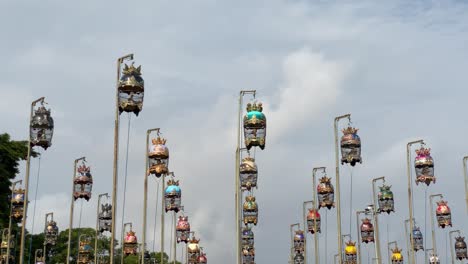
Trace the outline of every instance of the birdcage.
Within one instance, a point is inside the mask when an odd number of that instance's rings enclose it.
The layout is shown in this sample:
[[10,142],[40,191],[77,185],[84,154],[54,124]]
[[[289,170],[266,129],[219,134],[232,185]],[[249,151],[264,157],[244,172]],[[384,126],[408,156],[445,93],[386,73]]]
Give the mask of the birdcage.
[[309,212],[307,216],[307,221],[308,231],[313,234],[317,232],[320,233],[321,231],[321,217],[318,210],[314,209],[309,209],[308,208]]
[[14,262],[15,257],[14,256],[15,243],[13,237],[10,238],[10,253],[8,257],[8,232],[9,232],[8,228],[4,228],[6,229],[3,229],[1,241],[0,250],[0,262],[5,263],[9,257],[9,261]]
[[341,152],[342,156],[341,161],[342,164],[348,163],[354,167],[357,162],[362,163],[361,152],[361,142],[360,138],[357,134],[358,129],[352,127],[348,127],[342,130],[343,134],[344,134],[341,139]]
[[90,167],[85,165],[84,161],[77,169],[77,171],[73,181],[74,185],[74,191],[73,195],[75,200],[80,199],[78,198],[83,198],[87,200],[88,202],[91,197],[92,193],[93,179],[90,171]]
[[303,252],[296,252],[294,258],[294,264],[303,264],[306,262],[304,262],[305,260]]
[[446,201],[440,200],[442,201],[437,202],[438,208],[437,206],[436,213],[436,217],[438,222],[438,226],[442,228],[444,228],[447,226],[452,226],[451,211],[447,204],[447,201]]
[[49,220],[45,229],[45,233],[44,244],[53,246],[56,245],[57,239],[58,239],[59,231],[57,224],[54,220]]
[[262,150],[265,148],[266,130],[266,118],[263,112],[262,114],[263,108],[262,103],[253,102],[247,104],[247,112],[243,120],[244,131],[245,147],[249,150],[253,147],[259,146]]
[[414,227],[413,232],[413,250],[416,251],[420,250],[424,250],[423,236],[421,231],[419,227]]
[[166,139],[159,136],[155,139],[152,139],[152,144],[148,150],[149,172],[159,178],[163,175],[167,174],[169,171],[168,167],[169,161],[169,150],[166,145]]
[[356,242],[349,241],[347,242],[346,243],[344,259],[344,264],[356,264],[357,262],[357,255]]
[[125,255],[137,255],[138,247],[138,243],[137,238],[134,231],[131,230],[127,232],[125,238],[124,237],[123,250]]
[[245,201],[243,205],[243,215],[244,223],[245,225],[249,224],[253,224],[256,225],[258,221],[258,207],[256,202],[256,198],[253,196],[246,196]]
[[296,252],[303,252],[304,250],[304,246],[305,240],[304,231],[300,230],[296,230],[295,233],[293,240],[294,250]]
[[246,246],[242,248],[242,263],[245,264],[255,264],[255,251],[254,247]]
[[331,178],[324,176],[319,181],[319,183],[317,187],[318,207],[319,209],[323,207],[330,209],[335,206],[334,199],[334,188],[332,184],[331,183]]
[[31,120],[30,127],[30,141],[31,147],[39,146],[45,149],[45,150],[52,145],[52,140],[54,128],[54,123],[50,110],[51,109],[47,110],[43,104],[35,110]]
[[101,204],[101,209],[99,213],[99,229],[100,233],[107,231],[111,232],[112,216],[112,205],[108,203],[104,203],[106,204]]
[[179,215],[178,220],[176,227],[176,231],[177,243],[184,242],[184,243],[188,243],[190,234],[190,224],[188,220],[188,216],[180,216]]
[[431,182],[436,183],[436,179],[434,175],[434,161],[432,157],[430,151],[432,150],[429,148],[424,148],[424,146],[421,146],[421,148],[415,151],[417,155],[415,159],[416,182],[417,186],[420,183],[424,183],[428,186],[429,186]]
[[380,190],[378,194],[378,203],[379,207],[378,209],[378,213],[387,212],[385,213],[390,214],[390,212],[394,212],[394,196],[392,191],[391,190],[391,186],[388,186],[384,184],[384,185],[379,187]]
[[466,238],[459,236],[457,238],[456,236],[455,248],[456,258],[459,260],[468,259],[467,246],[466,242],[463,240]]
[[144,81],[141,75],[141,66],[135,68],[133,64],[129,66],[125,64],[122,74],[118,84],[118,98],[119,112],[133,112],[138,116],[139,112],[141,111],[143,106],[144,92]]
[[85,238],[84,240],[80,240],[79,245],[78,258],[77,262],[79,263],[77,264],[87,264],[91,263],[91,260],[92,248],[90,244],[91,242],[89,238]]
[[361,220],[362,222],[361,226],[360,227],[361,237],[361,241],[364,243],[373,243],[374,241],[374,229],[373,224],[372,224],[370,219],[366,218],[365,218]]
[[250,227],[244,227],[242,231],[242,247],[254,247],[254,234]]
[[20,188],[16,188],[18,189],[14,189],[12,199],[11,197],[12,211],[12,219],[18,222],[21,221],[23,217],[25,190]]
[[165,210],[166,212],[171,211],[175,211],[177,214],[181,208],[181,189],[179,186],[179,181],[176,181],[172,179],[168,179],[167,186],[165,190]]
[[188,257],[188,261],[190,264],[194,264],[198,263],[198,259],[200,255],[200,250],[199,243],[200,239],[196,239],[194,235],[189,241],[187,247]]
[[255,162],[255,159],[249,156],[243,159],[240,165],[239,173],[240,177],[241,188],[248,190],[252,190],[250,189],[253,188],[257,187],[257,183],[258,173],[257,166]]
[[404,260],[403,257],[403,255],[401,253],[402,250],[397,247],[396,246],[393,250],[392,248],[391,263],[394,264],[402,264]]
[[440,261],[438,256],[432,253],[430,257],[429,258],[429,263],[432,264],[440,264]]

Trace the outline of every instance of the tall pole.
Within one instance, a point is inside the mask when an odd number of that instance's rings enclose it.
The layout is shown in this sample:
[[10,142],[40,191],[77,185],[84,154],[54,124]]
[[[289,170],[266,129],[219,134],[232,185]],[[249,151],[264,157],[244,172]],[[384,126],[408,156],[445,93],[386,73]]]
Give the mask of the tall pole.
[[340,162],[339,155],[339,151],[338,128],[338,124],[340,120],[346,118],[350,119],[351,115],[350,114],[346,114],[335,118],[334,123],[335,146],[335,157],[336,161],[335,165],[336,169],[336,183],[335,183],[337,202],[336,201],[337,217],[337,230],[338,248],[340,249],[340,253],[339,264],[342,264],[343,255],[342,250],[343,244],[342,246],[342,242],[341,235],[342,237],[341,217],[341,213],[340,190],[340,186],[339,163]]
[[174,226],[174,230],[173,237],[174,235],[173,244],[173,253],[174,251],[173,256],[173,263],[176,264],[176,256],[177,258],[176,245],[177,244],[176,241],[177,241],[176,238],[176,226],[177,224],[176,213],[174,210],[174,220],[173,224]]
[[377,181],[382,180],[385,184],[385,177],[377,177],[379,178],[375,178],[372,180],[373,198],[373,204],[374,204],[373,208],[373,212],[375,228],[375,245],[374,243],[375,248],[375,252],[377,260],[377,263],[380,264],[382,263],[381,249],[380,244],[380,237],[379,228],[377,207],[378,202],[377,200],[377,196],[375,184]]
[[236,263],[241,264],[241,237],[240,239],[241,231],[240,207],[241,203],[240,184],[239,174],[241,143],[241,131],[242,127],[241,126],[242,112],[243,96],[247,94],[252,94],[255,98],[256,90],[242,90],[239,95],[238,118],[237,144],[236,148],[235,169],[235,201],[236,235]]
[[12,202],[15,190],[16,190],[16,185],[18,184],[22,184],[22,180],[19,180],[12,183],[11,197],[10,202],[10,207],[9,222],[7,238],[7,244],[8,242],[7,249],[7,257],[6,264],[9,264],[10,254],[10,245],[12,229],[12,220],[13,204]]
[[396,241],[391,241],[393,242],[389,242],[387,245],[388,262],[389,264],[391,263],[391,259],[392,257],[390,245],[394,244],[397,249],[398,246]]
[[96,228],[95,237],[94,256],[94,264],[98,264],[97,259],[98,253],[97,255],[98,249],[98,245],[99,227],[99,208],[101,204],[101,196],[102,198],[104,196],[109,197],[108,193],[103,193],[105,194],[100,194],[98,197],[97,209],[96,220]]
[[142,244],[144,248],[144,249],[141,253],[141,264],[145,264],[144,261],[144,253],[146,242],[147,217],[147,208],[148,194],[147,196],[148,188],[148,179],[149,175],[148,166],[149,161],[148,161],[149,139],[150,135],[152,131],[157,131],[159,134],[159,128],[154,128],[152,129],[148,129],[146,135],[146,142],[145,155],[144,184],[144,189],[143,210],[143,218],[142,239]]
[[452,239],[452,233],[458,233],[460,236],[460,231],[458,230],[453,230],[455,231],[450,231],[449,234],[450,242],[450,246],[451,260],[452,264],[455,264],[455,257],[453,251],[452,244],[451,244],[453,240]]
[[[313,199],[312,197],[313,208],[317,210],[317,206],[316,183],[316,175],[317,171],[322,171],[325,175],[326,173],[326,167],[314,167],[312,173],[312,191]],[[315,264],[319,264],[320,257],[319,254],[318,235],[316,231],[314,234],[314,244]],[[316,218],[314,218],[314,226],[316,226],[317,222],[316,223]]]
[[[160,177],[162,177],[162,188],[161,195],[162,193],[161,204],[161,252],[164,252],[164,245],[165,217],[165,190],[166,186],[165,179],[166,175],[164,174]],[[162,264],[164,264],[164,259],[162,254],[160,259],[161,263]],[[173,172],[169,172],[167,175],[167,176],[172,175],[170,176],[174,176],[174,174]]]
[[69,264],[70,260],[71,242],[73,223],[74,203],[75,199],[73,193],[74,195],[74,179],[76,175],[77,165],[79,161],[86,161],[86,157],[82,157],[77,159],[74,161],[74,167],[72,177],[72,183],[71,200],[70,211],[69,222],[68,239],[67,252],[67,256],[66,263]]
[[435,197],[438,197],[443,198],[443,195],[441,194],[433,194],[435,195],[430,195],[429,199],[430,201],[430,208],[431,216],[430,214],[431,222],[432,240],[432,245],[434,254],[437,255],[436,237],[435,232],[434,216],[433,207],[433,200],[431,200]]
[[[411,223],[410,219],[406,219],[404,223],[405,227],[405,238],[407,246],[407,254],[409,264],[410,262],[410,250],[412,250],[413,244],[413,242],[409,239],[412,239],[412,236],[410,234],[412,231],[409,234],[408,229],[408,225],[410,221]],[[414,221],[414,218],[412,218],[412,221]]]
[[[21,231],[20,248],[20,257],[19,264],[23,264],[24,260],[24,252],[25,236],[27,216],[28,203],[29,187],[30,170],[31,154],[31,139],[32,138],[28,137],[28,147],[26,163],[25,182],[24,207],[23,205],[23,215]],[[44,102],[45,97],[42,97],[32,102],[30,112],[30,121],[30,125],[32,120],[35,105],[39,102]]]
[[114,139],[114,151],[113,174],[113,178],[112,201],[112,219],[111,223],[110,254],[110,260],[109,264],[114,264],[115,235],[116,227],[117,196],[118,180],[118,163],[119,141],[119,123],[120,119],[119,106],[119,98],[118,89],[121,71],[121,65],[124,61],[129,59],[133,59],[133,54],[129,54],[122,57],[117,60],[117,67],[116,90],[116,95],[115,116]]
[[467,166],[468,156],[465,156],[463,159],[463,168],[465,184],[465,190],[466,208],[468,214],[468,179]]
[[52,212],[45,214],[45,218],[44,235],[43,251],[44,253],[44,263],[48,262],[47,261],[47,245],[45,239],[45,235],[47,228],[48,221],[48,217],[51,216],[51,220],[53,220],[53,214]]
[[[425,142],[422,140],[418,140],[410,142],[407,145],[407,168],[408,190],[408,201],[409,219],[414,219],[413,212],[412,190],[411,173],[411,146],[418,143],[422,144]],[[412,259],[408,259],[409,263],[413,263],[414,264],[416,263],[415,254],[413,247],[414,246],[410,246],[412,247],[408,248],[409,253]],[[410,225],[410,239],[411,245],[412,245],[413,241],[413,236],[414,220],[413,221],[409,221]]]
[[298,223],[294,223],[296,224],[291,224],[290,227],[291,242],[291,246],[290,259],[291,263],[294,263],[294,255],[293,257],[294,253],[294,237],[293,230],[295,226],[299,228],[300,230],[300,224]]
[[360,234],[359,215],[362,214],[366,214],[366,211],[356,211],[356,216],[357,236],[357,240],[358,248],[357,246],[358,263],[356,264],[360,264],[362,263],[361,248],[361,238]]

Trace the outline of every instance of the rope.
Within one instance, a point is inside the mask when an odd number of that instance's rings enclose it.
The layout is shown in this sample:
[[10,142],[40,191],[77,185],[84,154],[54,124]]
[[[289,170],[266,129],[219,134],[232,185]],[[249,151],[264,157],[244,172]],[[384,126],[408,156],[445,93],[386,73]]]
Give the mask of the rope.
[[78,230],[77,228],[78,241],[77,245],[78,245],[77,255],[76,259],[78,259],[79,245],[80,233],[81,223],[82,215],[83,203],[83,199],[80,199],[80,208],[79,221]]
[[350,199],[349,216],[349,234],[352,234],[352,211],[353,193],[353,168],[351,168],[350,173],[351,177],[350,190]]
[[37,180],[35,188],[34,204],[33,211],[33,215],[31,231],[29,242],[29,248],[28,263],[30,263],[30,261],[32,250],[32,234],[34,231],[35,219],[36,213],[37,197],[39,184],[40,176],[41,161],[42,153],[39,153],[38,167],[37,174]]
[[157,219],[158,215],[157,213],[159,201],[159,187],[160,181],[158,178],[156,182],[157,183],[156,194],[156,206],[154,222],[153,237],[153,252],[155,252],[156,238],[156,231]]
[[[131,116],[129,112],[128,116],[128,120],[127,137],[126,148],[125,167],[124,181],[123,200],[123,204],[121,222],[122,226],[121,231],[122,232],[121,237],[125,236],[124,235],[124,218],[125,214],[126,196],[127,181],[128,169],[128,164],[129,148],[130,130],[131,120]],[[123,241],[121,241],[122,243],[122,250],[123,248]]]

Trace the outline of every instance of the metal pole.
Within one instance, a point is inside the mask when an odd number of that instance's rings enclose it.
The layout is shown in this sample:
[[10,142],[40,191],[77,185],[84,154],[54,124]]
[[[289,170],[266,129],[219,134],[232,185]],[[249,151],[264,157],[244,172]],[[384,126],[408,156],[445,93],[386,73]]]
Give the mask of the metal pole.
[[[174,228],[174,232],[173,236],[174,234],[173,245],[173,251],[174,253],[173,258],[174,256],[173,260],[173,263],[176,264],[176,256],[177,258],[176,245],[177,243],[175,242],[177,241],[176,238],[176,226],[177,224],[176,213],[174,210],[174,223],[173,221]],[[144,264],[143,262],[142,264]]]
[[[152,128],[154,129],[149,129],[147,130],[146,139],[145,160],[145,166],[144,173],[145,171],[144,180],[144,189],[143,210],[143,218],[142,239],[142,243],[145,250],[146,240],[147,218],[147,204],[148,196],[147,198],[148,186],[148,178],[149,174],[148,167],[148,158],[149,142],[149,138],[152,131],[158,131],[159,134],[159,128]],[[141,264],[145,264],[144,261],[144,249],[141,253]]]
[[336,190],[336,196],[337,200],[336,204],[337,214],[337,227],[338,245],[339,250],[340,248],[340,253],[339,264],[342,264],[343,255],[342,250],[342,242],[341,235],[342,237],[341,218],[341,214],[340,191],[340,186],[339,163],[339,152],[338,129],[338,123],[341,119],[346,118],[350,119],[351,114],[346,114],[335,118],[334,123],[335,148],[335,157],[336,161],[335,165],[336,169],[336,182],[335,186]]
[[451,260],[452,264],[455,264],[455,257],[453,252],[452,243],[451,245],[452,241],[452,233],[458,233],[459,236],[460,234],[460,230],[449,231],[450,246]]
[[16,189],[16,185],[18,184],[22,184],[22,180],[19,180],[12,183],[11,197],[10,200],[10,209],[9,222],[7,238],[7,244],[8,242],[7,249],[7,257],[6,264],[9,264],[10,254],[10,245],[12,229],[12,221],[13,203],[12,203],[14,192]]
[[359,217],[360,214],[364,214],[367,212],[363,211],[356,211],[356,216],[357,236],[357,240],[358,248],[357,246],[358,263],[356,264],[360,264],[362,263],[361,248],[361,238],[360,234]]
[[51,220],[53,220],[53,214],[52,212],[45,214],[45,218],[44,235],[43,251],[44,253],[44,264],[47,262],[47,249],[46,247],[47,245],[45,240],[46,230],[47,232],[48,217],[51,216]]
[[463,159],[463,168],[465,184],[465,188],[466,204],[466,208],[468,214],[468,179],[467,166],[468,156],[465,156]]
[[[405,238],[407,246],[407,254],[409,264],[410,262],[410,251],[413,246],[413,245],[412,241],[409,240],[413,237],[411,237],[408,232],[408,224],[410,221],[410,219],[408,219],[404,221],[405,227],[405,232],[406,238]],[[414,221],[414,218],[412,218],[412,221]]]
[[108,193],[103,193],[105,194],[100,194],[98,197],[97,209],[96,220],[96,227],[95,238],[94,255],[94,264],[97,264],[98,241],[99,231],[99,208],[101,204],[101,197],[105,196],[109,198]]
[[291,242],[291,246],[290,259],[291,263],[293,263],[293,259],[294,259],[293,255],[294,251],[294,237],[293,230],[294,226],[297,226],[300,230],[300,224],[298,223],[294,223],[296,224],[291,224],[290,227]]
[[121,69],[121,65],[123,61],[129,59],[133,60],[133,54],[129,54],[122,57],[117,60],[117,67],[116,90],[116,99],[115,116],[114,139],[114,150],[113,173],[113,178],[112,201],[112,219],[111,223],[110,254],[110,260],[109,264],[114,264],[114,257],[116,222],[117,200],[118,176],[118,163],[119,141],[119,123],[120,119],[119,106],[119,99],[118,89],[120,77]]
[[74,168],[72,176],[72,183],[71,202],[70,208],[69,225],[68,236],[67,255],[66,264],[69,264],[70,260],[71,242],[73,223],[74,201],[75,201],[74,195],[74,180],[76,173],[77,167],[77,163],[82,160],[86,162],[86,157],[82,157],[77,159],[74,161]]
[[252,94],[255,98],[256,90],[241,90],[239,96],[238,120],[238,124],[236,154],[235,163],[236,161],[235,168],[235,207],[236,229],[236,250],[237,248],[236,257],[236,263],[241,264],[241,241],[240,237],[241,231],[241,218],[240,209],[241,205],[240,182],[239,175],[241,140],[241,127],[243,96],[246,94]]
[[431,223],[432,239],[432,245],[435,256],[436,255],[439,253],[437,253],[436,238],[434,221],[433,205],[433,201],[432,198],[434,197],[438,197],[443,198],[443,196],[444,195],[440,194],[429,195],[430,204],[430,208],[431,216],[430,214],[431,219]]
[[[313,197],[312,201],[314,209],[319,210],[317,209],[316,182],[316,172],[320,170],[321,171],[325,174],[326,174],[326,167],[314,167],[312,173],[312,182],[313,180],[312,189],[312,193]],[[315,263],[319,264],[319,258],[320,260],[319,251],[318,235],[316,231],[314,234],[314,243]],[[316,218],[314,218],[314,224],[316,227]]]
[[373,212],[375,228],[375,245],[374,243],[375,248],[375,252],[377,260],[377,263],[380,264],[382,263],[382,258],[381,254],[380,241],[379,227],[378,218],[378,213],[376,209],[377,207],[377,195],[375,189],[375,183],[380,180],[382,180],[385,184],[385,177],[377,177],[379,178],[375,178],[372,180],[373,198],[373,204],[374,204],[373,208]]
[[[425,142],[422,140],[417,140],[407,143],[407,168],[408,190],[408,201],[409,219],[414,219],[413,213],[412,189],[411,174],[411,159],[410,161],[411,153],[410,155],[411,147],[414,144],[420,143],[422,144]],[[416,262],[415,257],[415,253],[413,248],[411,245],[408,249],[410,257],[411,255],[411,260],[409,257],[408,262],[411,263],[415,264]],[[414,226],[414,220],[413,221],[409,221],[410,225],[410,240],[412,246],[413,235],[412,233]]]
[[396,241],[392,241],[393,242],[389,242],[387,245],[388,262],[390,264],[391,262],[391,256],[392,254],[390,253],[391,251],[390,245],[394,244],[397,249],[398,246]]
[[[29,203],[28,199],[29,189],[30,168],[31,156],[31,140],[29,136],[28,137],[28,147],[26,163],[25,182],[24,207],[23,205],[23,215],[21,231],[20,248],[20,257],[19,264],[23,264],[24,260],[24,252],[25,236],[27,216],[28,203]],[[30,115],[30,121],[30,125],[32,120],[35,105],[39,102],[44,102],[45,97],[42,97],[32,102],[31,106]]]

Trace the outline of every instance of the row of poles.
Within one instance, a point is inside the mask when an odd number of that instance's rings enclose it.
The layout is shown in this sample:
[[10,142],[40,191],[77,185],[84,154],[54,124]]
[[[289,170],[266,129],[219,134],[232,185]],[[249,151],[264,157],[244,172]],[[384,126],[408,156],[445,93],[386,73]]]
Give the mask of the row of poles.
[[[176,257],[176,243],[183,242],[187,243],[187,263],[207,263],[205,254],[202,247],[199,247],[199,239],[195,238],[194,232],[190,230],[190,225],[187,217],[181,214],[177,223],[176,216],[179,210],[183,211],[181,204],[181,192],[178,182],[174,180],[174,174],[168,170],[169,151],[165,145],[165,140],[160,137],[159,128],[147,130],[146,141],[144,195],[142,248],[141,253],[141,264],[145,264],[146,231],[148,176],[153,173],[158,177],[162,176],[161,223],[161,256],[160,263],[164,264],[164,246],[165,212],[174,211],[174,235],[172,251],[174,264]],[[143,108],[144,82],[141,76],[141,66],[137,67],[125,65],[123,72],[121,68],[123,63],[128,60],[133,60],[133,53],[117,59],[116,101],[114,131],[114,152],[112,200],[111,204],[101,205],[101,198],[109,194],[100,194],[98,198],[95,244],[95,258],[93,262],[97,263],[97,244],[99,233],[110,231],[109,263],[115,263],[115,244],[116,216],[118,185],[118,173],[120,114],[124,112],[132,112],[137,115]],[[30,135],[28,141],[28,150],[26,162],[26,169],[23,189],[15,187],[23,181],[18,181],[13,183],[9,226],[7,232],[7,253],[6,263],[8,264],[10,259],[12,219],[21,220],[20,251],[19,264],[24,264],[24,250],[28,205],[30,170],[32,148],[38,146],[45,150],[52,145],[54,123],[49,110],[44,107],[46,98],[42,97],[32,102],[30,114]],[[92,179],[90,169],[85,163],[85,157],[74,160],[72,199],[70,209],[70,216],[66,263],[70,263],[71,240],[73,224],[74,201],[80,198],[91,199]],[[45,241],[44,246],[54,244],[58,235],[58,229],[53,219],[53,213],[46,215]],[[55,240],[47,241],[48,227],[53,224],[52,230],[55,236]],[[153,141],[153,146],[149,148],[149,137],[152,132],[158,132],[158,138]],[[82,246],[89,245],[87,237],[82,243],[80,235],[80,251]],[[172,176],[166,189],[165,182],[165,176]],[[121,263],[123,263],[124,246],[125,242],[122,238],[122,254]],[[126,241],[136,244],[136,236],[133,240],[127,236],[132,241]],[[40,107],[36,109],[37,103],[41,103]],[[45,247],[42,254],[46,253]],[[82,164],[78,167],[80,160]]]
[[[317,234],[320,230],[320,215],[318,211],[322,206],[330,209],[336,205],[337,227],[337,241],[339,252],[335,257],[339,263],[349,264],[362,263],[361,242],[368,243],[373,242],[375,251],[375,261],[379,264],[383,263],[380,243],[378,215],[384,212],[389,214],[394,211],[394,201],[390,186],[385,185],[385,176],[372,179],[372,204],[368,205],[364,210],[356,210],[357,237],[358,247],[351,239],[351,234],[342,234],[342,226],[340,188],[340,160],[342,164],[348,163],[352,166],[361,161],[361,142],[356,129],[351,127],[351,115],[336,116],[334,124],[335,140],[336,181],[335,183],[336,191],[326,175],[326,167],[313,168],[312,179],[313,183],[312,200],[303,202],[303,231],[298,223],[290,225],[291,241],[290,263],[302,264],[307,262],[307,240],[304,233],[306,230],[314,235],[314,247],[315,263],[320,263]],[[416,264],[415,251],[423,248],[421,231],[414,225],[413,198],[411,164],[411,145],[420,144],[420,149],[416,150],[417,155],[415,159],[416,183],[425,183],[428,187],[431,182],[435,182],[434,171],[433,167],[434,163],[429,149],[425,147],[423,139],[407,143],[408,208],[410,217],[413,221],[406,220],[405,225],[408,259],[409,263]],[[434,205],[433,198],[438,197],[443,200],[443,194],[434,194],[429,196],[432,234],[432,248],[425,251],[433,251],[429,259],[429,263],[438,263],[437,249],[435,231],[434,216],[436,217],[440,228],[451,226],[451,212],[446,201],[441,200],[437,202],[438,207],[434,215]],[[452,263],[457,259],[468,259],[466,244],[459,230],[449,231],[450,241],[455,241],[454,250],[451,246]],[[390,245],[395,244],[392,254],[389,258],[389,263],[403,263],[403,257],[396,241],[388,242],[388,252],[390,252]],[[467,157],[463,157],[463,169],[465,182],[466,206],[468,212],[468,186]],[[339,121],[343,119],[348,119],[348,127],[342,130],[344,134],[340,143],[338,135]],[[325,176],[321,178],[318,187],[316,188],[316,171],[324,172]],[[364,218],[359,226],[359,220],[361,214],[372,216],[372,219]],[[377,181],[382,181],[383,185],[377,194],[376,190]],[[307,203],[312,203],[312,207],[306,215],[306,207]],[[346,237],[350,238],[345,247],[343,244]],[[451,239],[454,233],[458,234],[456,240]],[[408,233],[408,223],[411,231]],[[337,199],[334,204],[335,194]],[[298,229],[294,232],[294,226]],[[340,158],[340,147],[341,149],[341,161]],[[317,204],[316,196],[319,200]]]

